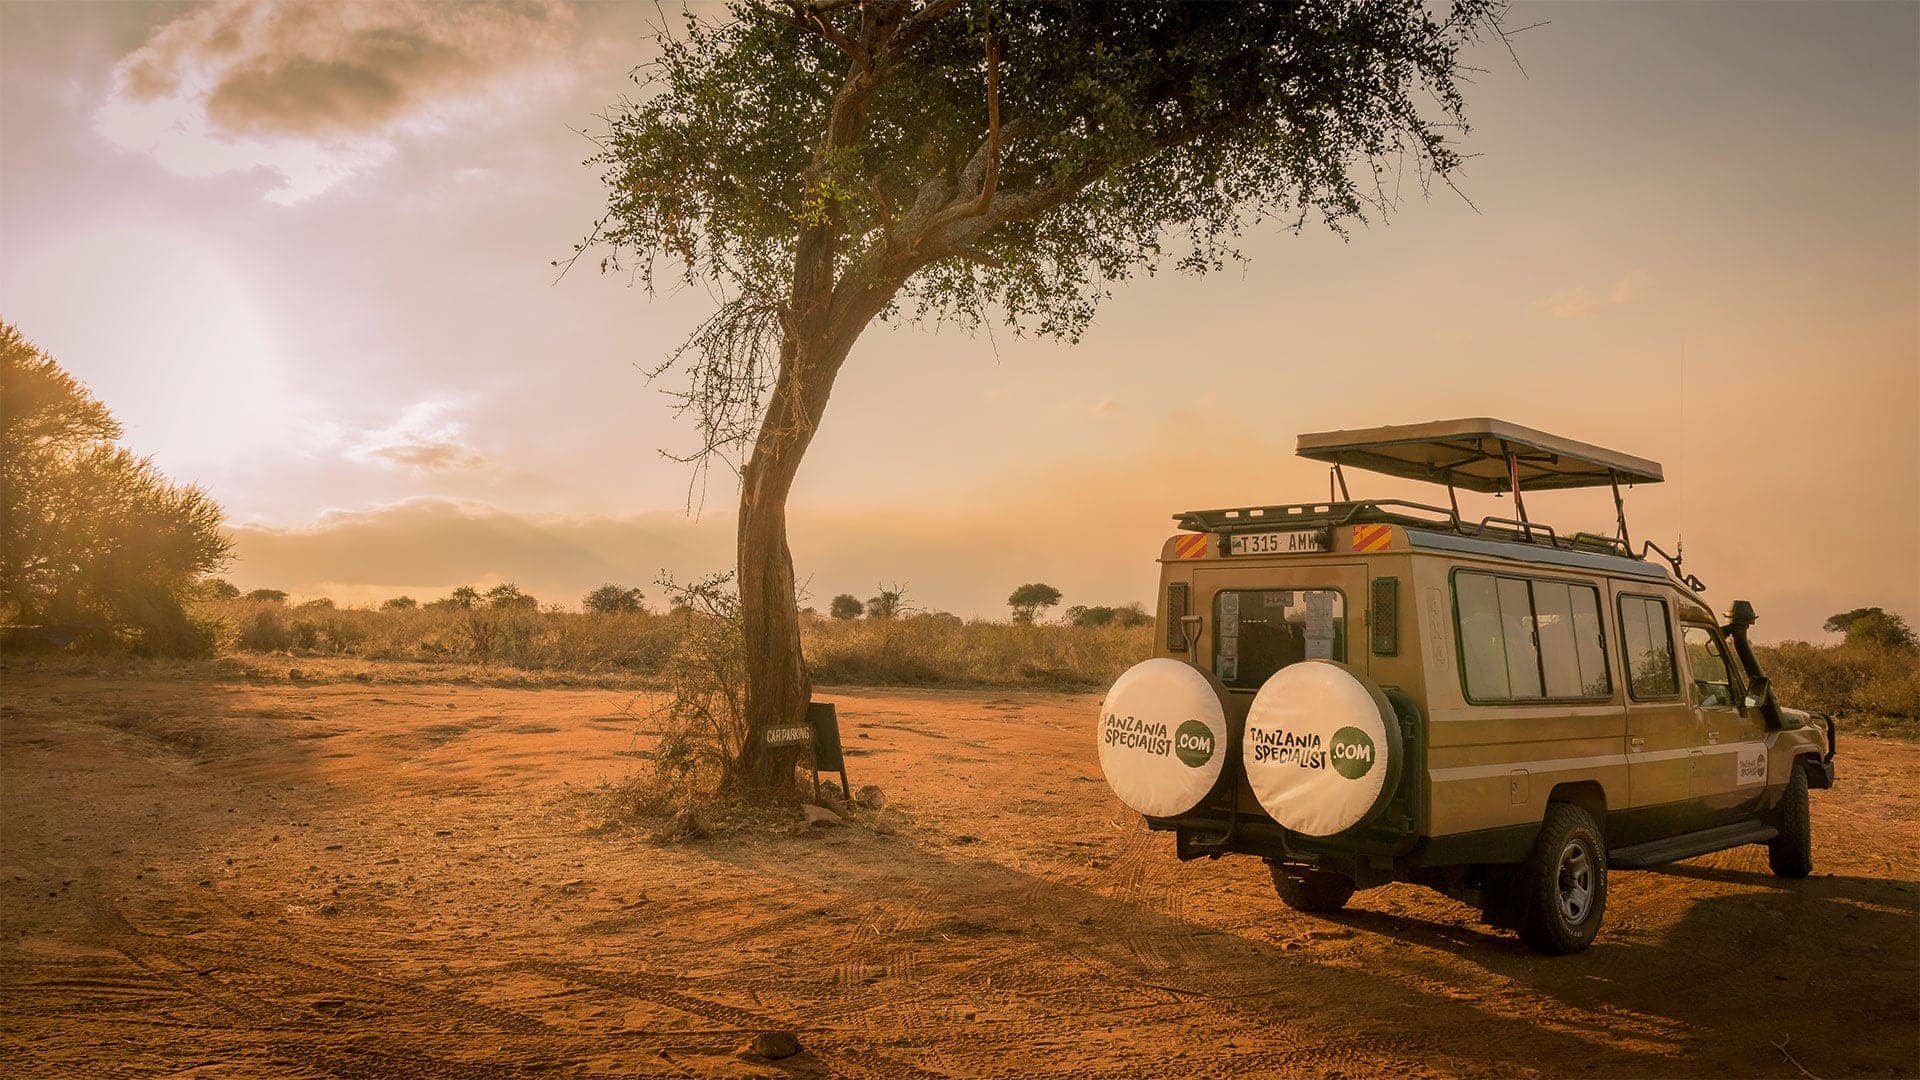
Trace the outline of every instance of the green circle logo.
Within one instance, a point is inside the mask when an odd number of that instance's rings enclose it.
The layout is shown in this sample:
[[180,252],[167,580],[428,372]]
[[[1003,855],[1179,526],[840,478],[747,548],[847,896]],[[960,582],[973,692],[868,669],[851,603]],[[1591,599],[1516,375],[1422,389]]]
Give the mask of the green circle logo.
[[1188,720],[1180,725],[1175,734],[1175,755],[1187,766],[1197,768],[1207,763],[1213,755],[1215,742],[1212,730],[1204,723],[1198,720]]
[[1330,756],[1333,767],[1343,777],[1356,780],[1367,774],[1374,765],[1376,755],[1374,742],[1366,733],[1349,725],[1335,732],[1330,742]]

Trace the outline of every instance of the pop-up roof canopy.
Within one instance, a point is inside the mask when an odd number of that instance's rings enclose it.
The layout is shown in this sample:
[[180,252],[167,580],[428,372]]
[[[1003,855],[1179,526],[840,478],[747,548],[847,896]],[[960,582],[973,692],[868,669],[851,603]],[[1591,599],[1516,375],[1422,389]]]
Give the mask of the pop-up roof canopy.
[[1520,490],[1543,490],[1658,482],[1664,480],[1660,463],[1490,418],[1473,418],[1298,435],[1297,453],[1303,457],[1400,477],[1429,481],[1483,493],[1511,491],[1517,479]]

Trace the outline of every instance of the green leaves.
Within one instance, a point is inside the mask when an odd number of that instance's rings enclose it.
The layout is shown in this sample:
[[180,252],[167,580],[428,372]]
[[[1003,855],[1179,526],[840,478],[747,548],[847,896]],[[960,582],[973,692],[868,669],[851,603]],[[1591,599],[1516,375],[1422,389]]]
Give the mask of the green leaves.
[[[1237,238],[1271,220],[1296,231],[1315,219],[1334,229],[1391,211],[1398,174],[1445,178],[1462,160],[1451,138],[1463,131],[1460,50],[1483,33],[1498,32],[1501,0],[1460,0],[1438,15],[1419,0],[1311,0],[1299,3],[939,3],[870,1],[848,5],[735,3],[726,22],[686,21],[660,38],[661,58],[644,70],[644,97],[616,108],[594,163],[603,170],[609,204],[596,238],[649,289],[662,271],[754,310],[777,307],[790,334],[801,309],[832,296],[831,317],[860,321],[832,331],[849,343],[873,314],[975,325],[992,317],[1021,332],[1075,339],[1114,283],[1165,265],[1200,274],[1238,258]],[[981,199],[990,167],[987,28],[1001,57],[995,67],[1002,148],[991,199]],[[708,326],[689,352],[743,343]],[[733,418],[722,441],[743,439],[754,425]]]

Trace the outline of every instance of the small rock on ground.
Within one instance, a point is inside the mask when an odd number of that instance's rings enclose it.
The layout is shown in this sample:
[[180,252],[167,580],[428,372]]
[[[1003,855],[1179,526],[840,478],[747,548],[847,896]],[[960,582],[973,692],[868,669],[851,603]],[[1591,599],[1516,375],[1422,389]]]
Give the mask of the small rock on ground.
[[770,1060],[779,1060],[791,1057],[801,1052],[802,1048],[796,1036],[788,1031],[768,1031],[755,1034],[747,1047],[748,1053]]

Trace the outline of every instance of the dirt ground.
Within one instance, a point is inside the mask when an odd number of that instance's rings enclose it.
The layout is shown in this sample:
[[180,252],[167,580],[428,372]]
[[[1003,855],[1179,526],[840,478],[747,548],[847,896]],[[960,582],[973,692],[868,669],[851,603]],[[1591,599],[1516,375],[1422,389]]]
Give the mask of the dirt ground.
[[[1095,697],[989,692],[836,690],[855,785],[878,784],[909,819],[893,836],[845,826],[664,846],[596,816],[593,788],[645,767],[627,692],[344,682],[324,685],[11,673],[0,699],[0,1072],[39,1076],[508,1076],[523,1075],[1168,1076],[1343,1075],[1846,1076],[1920,1073],[1920,892],[1920,747],[1891,739],[1843,738],[1839,790],[1814,793],[1818,872],[1804,883],[1772,879],[1758,847],[1722,853],[1657,871],[1616,873],[1603,936],[1583,956],[1537,958],[1454,902],[1405,885],[1365,892],[1339,917],[1304,917],[1280,906],[1255,859],[1178,864],[1166,834],[1150,834],[1105,791],[1090,736]],[[792,1030],[806,1051],[773,1065],[739,1056],[753,1032]]]

